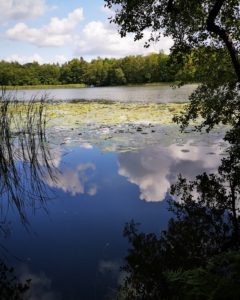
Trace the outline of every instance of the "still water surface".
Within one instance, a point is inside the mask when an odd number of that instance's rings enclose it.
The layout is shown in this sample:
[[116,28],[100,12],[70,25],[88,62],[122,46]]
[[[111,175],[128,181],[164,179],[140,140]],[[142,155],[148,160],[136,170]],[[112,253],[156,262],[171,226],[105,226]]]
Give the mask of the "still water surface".
[[33,214],[30,208],[26,210],[30,224],[29,233],[21,226],[17,215],[9,212],[8,217],[11,222],[11,235],[5,242],[5,247],[21,260],[11,259],[18,273],[23,278],[33,278],[32,290],[32,299],[105,299],[106,295],[111,295],[124,276],[120,270],[128,245],[122,234],[125,223],[133,219],[141,224],[141,230],[158,233],[166,226],[169,214],[166,201],[169,196],[168,191],[171,183],[175,182],[177,174],[181,172],[186,178],[191,178],[203,171],[213,172],[217,167],[221,156],[219,149],[220,140],[216,137],[201,142],[191,139],[185,144],[179,144],[173,143],[168,146],[162,145],[160,140],[158,146],[147,146],[134,152],[118,153],[105,152],[87,143],[81,146],[66,146],[56,149],[54,156],[55,163],[61,171],[56,182],[52,182],[47,176],[44,181],[55,195],[46,202],[46,213],[41,208]]
[[[141,135],[140,143],[132,145],[133,141],[126,135],[128,146],[122,149],[122,141],[117,142],[106,150],[100,133],[96,142],[89,137],[84,139],[76,129],[65,132],[65,138],[55,130],[49,134],[49,140],[53,144],[52,155],[55,167],[59,170],[56,181],[52,181],[50,177],[44,176],[42,180],[50,193],[45,205],[45,211],[39,207],[33,212],[31,207],[25,207],[29,223],[28,232],[20,223],[18,214],[13,210],[9,210],[7,218],[10,222],[11,235],[3,242],[10,254],[9,263],[14,266],[20,278],[32,278],[31,295],[30,300],[37,299],[51,300],[64,299],[74,300],[81,299],[88,300],[114,299],[113,295],[124,277],[120,269],[128,247],[127,241],[122,236],[124,225],[133,219],[141,224],[141,230],[158,233],[165,228],[170,215],[167,209],[167,200],[170,196],[169,191],[170,185],[176,181],[177,176],[180,172],[189,179],[204,171],[209,172],[215,172],[223,155],[225,145],[221,142],[222,132],[218,130],[208,135],[197,135],[192,132],[179,136],[177,126],[170,126],[160,127],[148,133],[148,139]],[[149,96],[152,102],[157,100]]]
[[66,89],[58,89],[36,90],[27,90],[9,91],[8,93],[12,94],[12,95],[16,93],[18,99],[23,100],[30,99],[33,97],[40,99],[41,97],[46,95],[49,99],[66,101],[67,100],[77,100],[81,99],[90,100],[106,100],[110,101],[133,102],[149,102],[158,103],[181,102],[185,102],[190,94],[198,85],[186,85],[180,88],[173,88],[169,86],[135,87],[106,87]]

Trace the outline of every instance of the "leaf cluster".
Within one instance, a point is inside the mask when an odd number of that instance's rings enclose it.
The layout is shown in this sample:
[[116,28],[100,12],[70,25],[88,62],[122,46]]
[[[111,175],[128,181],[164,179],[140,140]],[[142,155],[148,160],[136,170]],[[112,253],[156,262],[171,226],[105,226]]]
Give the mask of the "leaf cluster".
[[[218,48],[222,48],[223,44],[216,35],[208,31],[207,22],[209,14],[216,1],[208,0],[193,1],[187,0],[180,0],[176,1],[170,0],[160,0],[162,1],[150,0],[139,1],[137,0],[105,0],[107,7],[115,12],[110,20],[118,25],[121,36],[124,37],[128,33],[134,33],[136,41],[141,39],[147,31],[152,33],[148,42],[156,41],[163,35],[172,37],[176,47],[180,47],[182,50],[186,47],[193,48],[198,48],[202,46],[212,45]],[[217,24],[230,34],[232,39],[236,44],[236,48],[239,49],[240,26],[239,25],[239,2],[236,0],[223,1],[221,12],[217,17]]]

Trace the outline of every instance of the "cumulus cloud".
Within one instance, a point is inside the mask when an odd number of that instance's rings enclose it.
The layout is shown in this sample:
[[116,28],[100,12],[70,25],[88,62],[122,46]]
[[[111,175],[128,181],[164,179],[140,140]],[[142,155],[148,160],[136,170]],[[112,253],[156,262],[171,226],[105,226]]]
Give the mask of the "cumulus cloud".
[[[128,181],[139,186],[140,192],[140,199],[148,201],[160,201],[165,199],[165,196],[171,185],[176,181],[177,175],[181,172],[185,178],[192,179],[197,175],[204,171],[213,172],[217,169],[220,161],[220,152],[217,145],[207,146],[193,146],[190,140],[183,148],[176,145],[172,145],[168,148],[160,147],[162,146],[142,150],[137,153],[133,153],[121,154],[119,157],[119,175],[126,177]],[[216,155],[211,155],[208,153],[213,153]]]
[[[152,43],[149,48],[144,48],[144,45],[151,33],[146,30],[144,39],[134,42],[133,35],[129,34],[126,38],[122,38],[117,31],[116,25],[106,22],[96,21],[92,21],[86,24],[81,31],[76,31],[78,26],[84,18],[82,8],[78,8],[73,11],[65,18],[52,17],[48,24],[38,28],[29,26],[24,22],[18,22],[14,27],[10,28],[6,31],[6,37],[12,40],[31,43],[32,44],[39,47],[60,47],[68,45],[73,48],[74,55],[79,56],[84,56],[93,57],[97,56],[112,57],[120,57],[128,55],[140,55],[152,52],[158,52],[161,50],[168,52],[173,43],[171,38],[164,37],[157,43]],[[104,13],[109,13],[107,9]]]
[[83,19],[83,8],[76,8],[73,12],[69,13],[67,17],[62,19],[55,17],[51,18],[50,23],[40,28],[32,28],[25,24],[21,22],[16,24],[14,27],[7,30],[6,35],[9,39],[14,40],[26,42],[33,44],[40,47],[60,47],[72,41],[74,31],[78,25]]
[[124,38],[121,38],[116,28],[113,24],[105,23],[98,21],[89,22],[84,28],[77,44],[76,53],[77,55],[106,56],[121,56],[142,54],[146,54],[152,52],[159,52],[159,50],[163,50],[167,53],[174,42],[170,38],[164,37],[157,43],[152,45],[148,48],[144,48],[144,44],[150,34],[149,32],[145,31],[145,39],[138,41],[134,42],[132,34]]
[[47,6],[44,0],[0,0],[0,22],[6,22],[12,20],[22,20],[35,18],[39,16],[43,15],[47,8]]

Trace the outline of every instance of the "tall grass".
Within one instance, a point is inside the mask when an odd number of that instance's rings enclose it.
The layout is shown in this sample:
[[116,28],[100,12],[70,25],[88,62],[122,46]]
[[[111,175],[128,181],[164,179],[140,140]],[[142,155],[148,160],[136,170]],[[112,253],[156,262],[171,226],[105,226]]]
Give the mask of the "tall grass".
[[46,97],[42,97],[40,101],[33,98],[27,102],[22,102],[17,100],[13,97],[6,95],[5,90],[2,90],[2,94],[0,98],[0,207],[2,214],[2,219],[4,219],[9,207],[16,208],[19,214],[21,222],[27,224],[26,208],[30,207],[34,210],[40,205],[45,208],[45,203],[48,196],[48,192],[45,184],[43,178],[48,174],[52,180],[56,180],[54,169],[51,158],[50,149],[46,137]]

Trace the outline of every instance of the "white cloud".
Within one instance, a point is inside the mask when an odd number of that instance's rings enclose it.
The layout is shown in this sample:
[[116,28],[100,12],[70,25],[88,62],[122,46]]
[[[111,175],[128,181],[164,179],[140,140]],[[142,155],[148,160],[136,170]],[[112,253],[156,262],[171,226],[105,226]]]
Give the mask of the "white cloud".
[[79,8],[68,14],[67,18],[60,19],[56,17],[51,18],[49,24],[44,26],[40,28],[33,28],[29,27],[24,23],[17,23],[14,27],[7,30],[6,34],[9,39],[26,42],[33,44],[40,47],[60,47],[66,44],[71,42],[73,37],[73,32],[78,25],[83,19],[83,8]]
[[65,55],[57,55],[49,62],[52,63],[56,63],[63,64],[69,60]]
[[0,22],[6,22],[12,20],[22,20],[35,18],[39,16],[43,15],[47,8],[47,6],[44,0],[0,0]]
[[69,60],[71,59],[69,58],[68,58],[64,55],[56,55],[52,57],[49,59],[44,58],[40,55],[37,53],[35,53],[31,55],[21,55],[16,53],[12,53],[14,54],[9,55],[4,58],[5,61],[12,62],[17,62],[21,64],[24,64],[34,62],[38,62],[39,64],[50,63],[56,63],[63,64]]
[[5,58],[5,61],[12,62],[19,62],[21,64],[29,63],[34,61],[40,63],[38,64],[42,64],[43,63],[43,59],[39,54],[35,53],[35,54],[28,56],[24,55],[14,54],[10,55]]
[[106,23],[99,21],[92,21],[87,24],[84,28],[77,44],[76,55],[107,56],[122,56],[131,55],[144,54],[152,52],[158,52],[162,49],[166,52],[168,52],[173,43],[170,38],[164,37],[157,43],[152,45],[148,48],[144,48],[144,44],[149,36],[150,32],[145,32],[145,39],[138,41],[134,42],[132,34],[124,38],[121,38],[118,32],[116,27],[112,24]]
[[134,42],[133,35],[129,34],[126,38],[122,38],[117,31],[117,28],[114,24],[106,23],[99,21],[92,21],[86,24],[84,28],[76,32],[77,27],[84,18],[82,8],[78,8],[73,11],[65,18],[52,17],[49,23],[39,28],[29,26],[23,22],[19,22],[13,27],[7,30],[6,37],[12,40],[30,43],[39,47],[61,47],[67,45],[73,48],[75,48],[74,55],[80,56],[97,57],[95,56],[114,57],[122,57],[128,55],[140,55],[152,52],[158,52],[161,50],[168,52],[173,43],[171,38],[164,37],[157,43],[152,43],[149,48],[144,48],[145,41],[149,38],[151,32],[145,31],[145,39]]
[[47,25],[48,34],[57,34],[55,35],[62,34],[66,34],[74,30],[79,23],[81,21],[84,19],[83,14],[83,9],[81,8],[77,8],[79,9],[76,9],[72,12],[68,14],[67,18],[60,19],[56,17],[53,17],[50,22],[48,26]]

